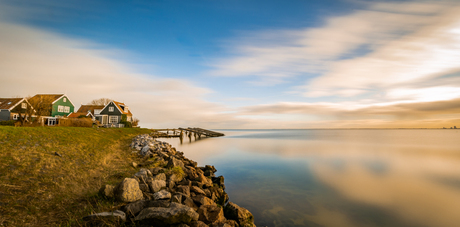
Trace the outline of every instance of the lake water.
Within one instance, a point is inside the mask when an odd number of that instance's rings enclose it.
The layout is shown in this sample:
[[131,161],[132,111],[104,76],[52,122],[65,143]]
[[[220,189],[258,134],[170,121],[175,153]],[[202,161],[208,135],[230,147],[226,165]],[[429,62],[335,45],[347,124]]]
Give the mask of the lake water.
[[218,171],[215,175],[223,175],[225,179],[226,189],[231,201],[251,211],[254,215],[256,226],[393,226],[460,226],[460,130],[217,130],[226,134],[226,137],[210,138],[189,142],[187,138],[182,145],[178,139],[159,139],[169,142],[191,159],[197,161],[200,166],[208,164],[214,165]]

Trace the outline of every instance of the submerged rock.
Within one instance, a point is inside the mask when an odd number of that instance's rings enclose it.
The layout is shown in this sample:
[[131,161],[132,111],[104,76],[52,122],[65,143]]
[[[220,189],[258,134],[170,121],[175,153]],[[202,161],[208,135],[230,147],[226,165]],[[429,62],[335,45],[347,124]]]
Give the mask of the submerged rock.
[[228,202],[224,209],[225,218],[234,220],[241,226],[245,226],[250,227],[255,226],[254,223],[254,218],[252,214],[246,209],[239,206],[231,202]]

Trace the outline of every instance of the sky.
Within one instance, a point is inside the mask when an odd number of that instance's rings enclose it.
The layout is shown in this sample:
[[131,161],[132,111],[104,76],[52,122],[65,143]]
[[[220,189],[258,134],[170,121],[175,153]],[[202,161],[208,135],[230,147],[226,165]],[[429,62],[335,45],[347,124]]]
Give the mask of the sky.
[[0,0],[0,97],[25,97],[37,94],[66,94],[77,107],[94,99],[109,98],[125,103],[139,120],[142,127],[157,128],[200,127],[214,129],[337,128],[434,128],[460,126],[460,1],[452,0],[383,1],[373,0],[302,0],[280,1],[270,0],[136,1],[114,1]]

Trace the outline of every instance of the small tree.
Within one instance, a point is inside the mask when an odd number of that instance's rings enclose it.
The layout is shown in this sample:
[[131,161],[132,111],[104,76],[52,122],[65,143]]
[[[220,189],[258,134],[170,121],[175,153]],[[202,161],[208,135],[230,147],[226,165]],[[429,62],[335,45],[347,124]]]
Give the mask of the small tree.
[[104,106],[111,102],[112,101],[114,100],[107,98],[98,98],[100,99],[95,99],[88,103],[90,105],[104,105]]
[[135,118],[132,120],[132,125],[133,127],[137,127],[139,123],[139,119]]

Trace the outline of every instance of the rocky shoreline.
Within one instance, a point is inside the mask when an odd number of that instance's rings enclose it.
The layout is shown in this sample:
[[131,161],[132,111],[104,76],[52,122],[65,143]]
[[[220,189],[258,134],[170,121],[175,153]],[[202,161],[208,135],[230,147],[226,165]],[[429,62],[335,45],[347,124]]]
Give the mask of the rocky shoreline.
[[85,224],[89,226],[157,226],[198,227],[255,227],[253,215],[246,209],[228,201],[229,197],[225,191],[224,176],[215,176],[216,169],[210,165],[203,167],[197,167],[197,163],[185,157],[183,152],[178,151],[168,143],[159,141],[147,134],[134,137],[131,146],[140,156],[155,158],[152,162],[159,163],[158,167],[152,168],[142,168],[147,164],[139,165],[133,163],[134,167],[140,168],[138,172],[131,178],[126,178],[117,185],[104,185],[99,192],[105,197],[112,198],[125,205],[119,210],[94,214],[84,217]]

